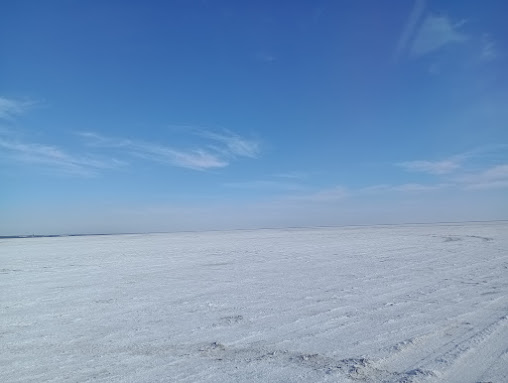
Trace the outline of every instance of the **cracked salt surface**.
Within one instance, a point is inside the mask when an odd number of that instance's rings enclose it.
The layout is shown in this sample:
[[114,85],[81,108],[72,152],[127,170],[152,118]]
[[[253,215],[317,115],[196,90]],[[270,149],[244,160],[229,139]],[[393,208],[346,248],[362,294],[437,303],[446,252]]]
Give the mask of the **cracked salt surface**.
[[386,226],[106,236],[7,239],[0,242],[0,381],[5,382],[323,382],[500,382],[508,382],[508,223]]

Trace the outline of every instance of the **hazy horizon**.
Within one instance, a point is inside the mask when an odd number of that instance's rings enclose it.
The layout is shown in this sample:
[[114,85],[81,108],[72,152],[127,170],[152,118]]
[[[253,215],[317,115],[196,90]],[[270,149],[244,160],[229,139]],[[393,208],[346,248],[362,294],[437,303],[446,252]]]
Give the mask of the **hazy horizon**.
[[19,238],[42,237],[88,236],[133,235],[167,234],[190,233],[225,232],[243,231],[284,230],[329,229],[350,228],[388,227],[421,226],[455,226],[481,224],[502,224],[508,221],[500,219],[498,220],[482,220],[460,221],[439,221],[417,222],[384,223],[362,224],[327,225],[295,226],[249,227],[223,228],[212,228],[180,230],[163,231],[131,232],[78,232],[56,233],[50,233],[42,234],[38,233],[24,234],[16,234],[0,235],[0,238]]

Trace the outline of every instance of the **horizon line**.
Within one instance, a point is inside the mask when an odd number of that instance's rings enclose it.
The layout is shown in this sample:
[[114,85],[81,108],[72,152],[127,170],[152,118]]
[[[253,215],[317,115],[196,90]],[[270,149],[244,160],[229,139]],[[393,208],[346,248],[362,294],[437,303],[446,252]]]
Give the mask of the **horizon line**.
[[125,235],[139,235],[162,234],[195,233],[220,232],[237,231],[270,230],[299,229],[339,228],[356,227],[398,226],[419,225],[448,225],[474,223],[487,223],[508,222],[508,219],[497,219],[495,220],[478,220],[456,221],[417,222],[389,223],[363,224],[324,225],[302,226],[259,227],[251,228],[219,229],[187,230],[162,231],[144,232],[122,232],[88,233],[53,234],[41,234],[9,235],[0,235],[0,239],[17,239],[40,238],[52,238],[86,236],[102,236]]

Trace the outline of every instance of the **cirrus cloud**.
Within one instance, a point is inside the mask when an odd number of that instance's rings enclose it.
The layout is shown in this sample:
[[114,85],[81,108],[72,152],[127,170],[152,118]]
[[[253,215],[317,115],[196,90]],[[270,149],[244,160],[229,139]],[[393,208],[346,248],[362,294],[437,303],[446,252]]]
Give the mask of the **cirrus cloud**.
[[409,171],[416,172],[421,172],[436,175],[448,174],[460,168],[460,162],[456,159],[448,159],[450,160],[436,161],[432,161],[422,160],[403,162],[396,164],[399,166]]

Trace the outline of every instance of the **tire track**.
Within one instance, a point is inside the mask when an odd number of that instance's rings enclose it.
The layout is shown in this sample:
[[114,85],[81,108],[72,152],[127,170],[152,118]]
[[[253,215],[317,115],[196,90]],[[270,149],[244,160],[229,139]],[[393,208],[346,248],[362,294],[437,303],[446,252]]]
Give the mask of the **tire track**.
[[496,313],[486,321],[487,325],[474,332],[474,327],[470,327],[452,339],[434,348],[431,352],[427,353],[428,344],[445,337],[454,326],[449,326],[430,333],[401,342],[394,346],[395,353],[383,359],[378,362],[379,368],[394,368],[398,365],[398,369],[407,370],[425,369],[427,371],[432,371],[440,378],[436,381],[444,381],[453,383],[476,382],[491,365],[496,365],[506,350],[506,339],[508,339],[508,316]]

